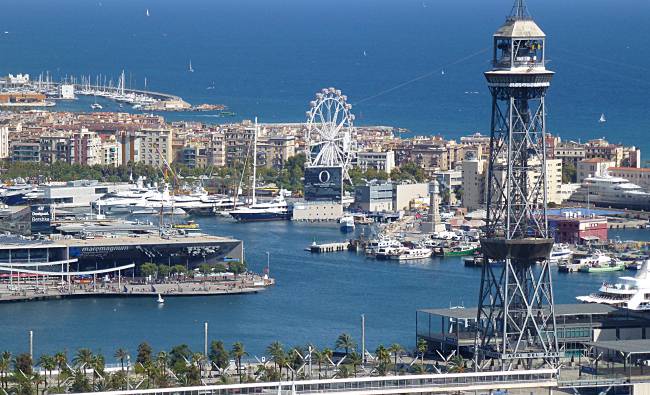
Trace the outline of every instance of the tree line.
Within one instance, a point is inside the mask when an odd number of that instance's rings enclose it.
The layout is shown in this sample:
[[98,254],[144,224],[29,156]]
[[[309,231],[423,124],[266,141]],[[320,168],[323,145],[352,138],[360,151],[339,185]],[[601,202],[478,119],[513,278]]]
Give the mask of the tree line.
[[[286,347],[276,340],[267,347],[265,359],[245,366],[244,359],[250,356],[242,342],[235,342],[228,348],[223,341],[215,340],[210,343],[207,355],[194,351],[186,344],[175,345],[168,351],[162,350],[157,352],[146,342],[140,343],[133,355],[123,348],[119,348],[111,355],[120,366],[109,373],[106,367],[106,356],[86,348],[79,348],[71,357],[65,352],[41,355],[35,362],[27,352],[13,356],[8,350],[0,354],[0,388],[6,393],[26,395],[122,390],[200,385],[311,379],[344,378],[361,374],[375,376],[424,373],[432,370],[441,372],[443,368],[437,363],[426,367],[424,357],[427,350],[427,342],[419,340],[410,363],[399,364],[406,351],[398,342],[387,347],[380,345],[372,352],[361,355],[355,342],[349,334],[343,332],[336,340],[333,348],[318,348],[312,345]],[[463,372],[466,364],[462,357],[457,356],[448,360],[444,369],[449,372]]]

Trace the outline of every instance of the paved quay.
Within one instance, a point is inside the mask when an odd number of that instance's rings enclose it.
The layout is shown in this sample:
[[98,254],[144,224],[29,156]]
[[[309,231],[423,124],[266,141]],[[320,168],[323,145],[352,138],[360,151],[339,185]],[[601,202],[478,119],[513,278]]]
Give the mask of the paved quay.
[[273,279],[255,274],[241,275],[236,279],[221,281],[189,281],[154,283],[130,282],[122,281],[119,285],[117,281],[95,285],[89,284],[74,284],[70,286],[60,283],[40,283],[37,287],[34,283],[10,284],[0,284],[0,302],[12,302],[70,298],[117,297],[155,297],[159,294],[164,297],[181,297],[259,293],[275,283]]

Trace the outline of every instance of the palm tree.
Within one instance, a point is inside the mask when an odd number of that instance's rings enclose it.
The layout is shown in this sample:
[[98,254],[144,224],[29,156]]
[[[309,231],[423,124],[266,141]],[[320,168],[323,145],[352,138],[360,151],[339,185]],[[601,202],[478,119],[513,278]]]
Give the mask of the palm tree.
[[323,354],[318,349],[314,347],[311,352],[311,357],[313,361],[315,359],[318,365],[318,378],[321,379],[321,369],[324,358]]
[[363,363],[363,360],[360,354],[354,351],[353,352],[349,354],[349,362],[352,364],[353,368],[354,376],[357,377],[357,367]]
[[329,374],[329,369],[330,365],[332,362],[331,360],[333,355],[333,351],[332,350],[328,348],[324,348],[321,352],[321,354],[323,358],[326,363],[326,377],[324,378],[328,378]]
[[240,383],[242,380],[241,365],[241,361],[242,357],[248,355],[248,354],[245,350],[243,343],[239,342],[237,342],[233,344],[232,350],[232,354],[235,358],[237,362],[237,369],[239,377]]
[[276,367],[279,371],[281,376],[282,372],[282,367],[284,360],[285,354],[284,347],[279,341],[275,341],[267,347],[267,352],[271,357]]
[[419,338],[417,342],[417,349],[420,354],[421,358],[421,364],[424,364],[424,355],[428,349],[428,345],[427,341],[421,338]]
[[60,382],[61,375],[64,370],[67,369],[67,357],[65,353],[66,352],[57,352],[54,356],[55,363],[57,367],[58,372],[57,377],[57,387],[60,387],[61,383]]
[[349,334],[345,333],[342,333],[337,339],[335,345],[336,349],[344,349],[345,351],[346,357],[349,353],[350,349],[354,349],[356,345]]
[[396,376],[397,374],[397,361],[398,357],[403,350],[403,348],[400,344],[396,343],[393,343],[388,349],[389,352],[393,354],[394,358],[394,372]]
[[44,354],[40,356],[38,363],[43,369],[45,372],[45,378],[44,383],[46,388],[48,387],[48,383],[47,381],[48,375],[48,371],[50,375],[51,378],[51,373],[56,367],[56,363],[54,359],[54,357]]
[[7,378],[11,363],[11,352],[7,351],[3,351],[0,357],[0,378],[1,382],[0,384],[0,388],[6,388],[8,385]]
[[455,355],[450,359],[448,363],[447,370],[451,373],[464,373],[465,371],[465,362],[464,358],[460,355]]
[[383,345],[379,345],[375,350],[375,354],[379,362],[379,366],[378,367],[382,375],[386,373],[388,364],[390,360],[390,352]]
[[92,365],[93,361],[93,354],[91,350],[86,348],[82,348],[77,351],[77,353],[73,359],[73,364],[78,368],[82,368],[85,376],[87,369],[87,367]]
[[118,348],[113,356],[120,361],[121,366],[121,370],[124,371],[124,362],[127,358],[129,356],[128,351],[122,348]]

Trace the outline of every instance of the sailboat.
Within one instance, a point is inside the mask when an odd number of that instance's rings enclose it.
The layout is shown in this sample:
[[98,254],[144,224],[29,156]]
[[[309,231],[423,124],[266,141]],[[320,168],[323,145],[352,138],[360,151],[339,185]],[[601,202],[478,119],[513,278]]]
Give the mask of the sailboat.
[[605,114],[603,113],[602,112],[598,122],[601,123],[605,123],[606,121]]
[[251,205],[247,207],[241,207],[234,210],[230,211],[230,215],[236,220],[240,222],[255,222],[264,221],[289,220],[291,216],[287,203],[284,198],[284,190],[280,191],[277,197],[269,202],[258,203],[256,199],[256,178],[257,156],[257,137],[259,129],[256,117],[255,120],[255,129],[252,144],[253,151],[252,156],[253,160],[252,169],[252,178],[251,193],[252,191]]
[[95,100],[93,104],[90,105],[91,109],[95,110],[99,110],[104,109],[102,108],[104,107],[97,103],[97,99],[95,94]]
[[192,66],[192,62],[190,58],[188,70],[191,74],[192,72],[193,74],[194,70]]
[[146,9],[146,16],[149,17],[150,16],[149,9]]
[[443,68],[441,71],[441,75],[443,75],[444,77],[445,73],[444,69]]
[[164,303],[164,299],[162,298],[161,294],[158,294],[157,303],[161,304]]

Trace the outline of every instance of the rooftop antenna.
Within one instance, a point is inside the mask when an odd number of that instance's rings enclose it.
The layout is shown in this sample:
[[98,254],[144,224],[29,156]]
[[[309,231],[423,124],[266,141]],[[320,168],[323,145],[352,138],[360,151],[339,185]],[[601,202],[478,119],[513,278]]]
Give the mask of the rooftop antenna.
[[528,12],[525,0],[515,0],[511,13],[508,19],[515,20],[524,20],[532,18]]

